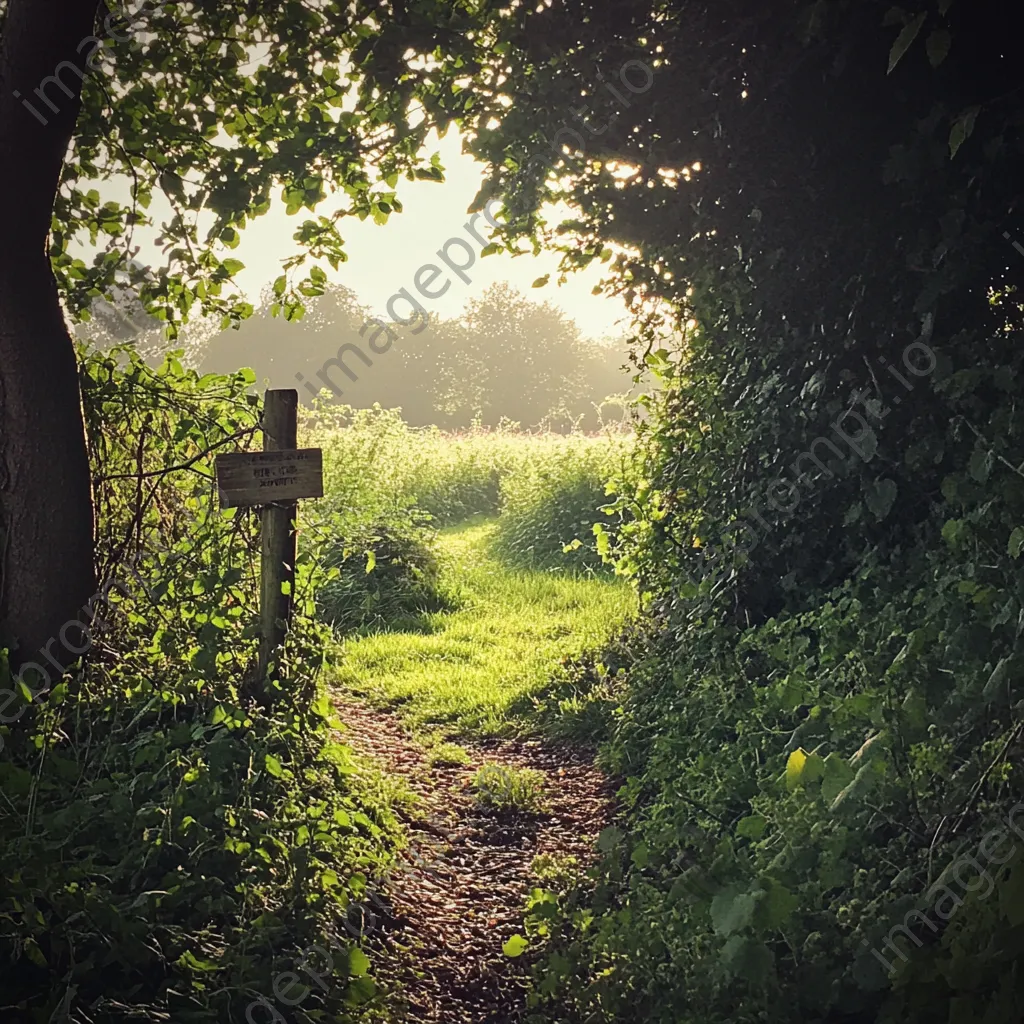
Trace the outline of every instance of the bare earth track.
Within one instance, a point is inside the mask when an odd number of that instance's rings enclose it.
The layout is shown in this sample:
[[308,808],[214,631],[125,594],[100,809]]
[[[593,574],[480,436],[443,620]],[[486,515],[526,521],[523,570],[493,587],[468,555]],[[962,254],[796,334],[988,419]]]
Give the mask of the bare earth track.
[[[402,778],[419,799],[406,824],[409,837],[405,869],[393,872],[384,893],[388,912],[373,930],[378,974],[396,978],[406,1011],[402,1020],[460,1024],[512,1024],[525,1018],[527,955],[514,960],[502,954],[502,943],[513,934],[523,934],[522,911],[531,886],[536,885],[528,869],[538,853],[577,857],[581,865],[591,857],[597,833],[608,824],[612,809],[612,786],[587,755],[575,748],[532,741],[491,740],[465,745],[472,763],[458,767],[430,767],[423,747],[409,736],[394,716],[339,697],[335,702],[346,729],[344,741],[385,771]],[[547,777],[547,813],[536,815],[497,815],[477,807],[468,786],[473,773],[485,762],[544,771]]]

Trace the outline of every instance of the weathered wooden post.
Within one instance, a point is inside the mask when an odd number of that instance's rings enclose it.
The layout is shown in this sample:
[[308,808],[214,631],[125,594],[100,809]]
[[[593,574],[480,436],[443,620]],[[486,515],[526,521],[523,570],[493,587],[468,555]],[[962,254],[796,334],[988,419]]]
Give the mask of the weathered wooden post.
[[[261,508],[261,591],[260,595],[261,639],[259,658],[259,678],[264,681],[274,653],[283,645],[291,615],[296,549],[295,521],[298,505],[296,500],[281,500]],[[277,389],[265,391],[263,427],[263,451],[295,451],[297,446],[297,389]]]
[[296,450],[298,397],[295,389],[276,389],[265,392],[263,424],[264,442],[263,452],[234,453],[218,456],[216,460],[217,483],[221,508],[261,505],[261,567],[260,600],[261,634],[257,675],[262,686],[277,669],[276,657],[284,641],[291,615],[296,553],[295,523],[298,499],[323,496],[321,449]]

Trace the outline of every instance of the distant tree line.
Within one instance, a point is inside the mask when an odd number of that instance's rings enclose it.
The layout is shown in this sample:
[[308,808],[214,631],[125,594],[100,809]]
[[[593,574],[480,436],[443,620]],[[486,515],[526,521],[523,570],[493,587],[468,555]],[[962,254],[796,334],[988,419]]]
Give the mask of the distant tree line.
[[[593,429],[623,416],[621,397],[632,388],[632,374],[625,369],[626,346],[584,339],[574,322],[552,303],[532,301],[506,283],[499,283],[468,304],[460,317],[447,320],[433,319],[397,333],[395,344],[379,354],[371,351],[360,331],[374,315],[349,288],[336,284],[308,302],[304,318],[291,324],[270,315],[271,295],[266,294],[258,312],[237,330],[227,330],[210,338],[198,366],[204,372],[227,372],[247,365],[273,387],[297,387],[304,403],[313,399],[296,378],[329,390],[335,401],[360,408],[373,406],[400,407],[407,421],[416,425],[436,424],[451,429],[468,426],[475,418],[486,425],[496,425],[503,419],[534,427]],[[339,363],[339,349],[348,355]]]

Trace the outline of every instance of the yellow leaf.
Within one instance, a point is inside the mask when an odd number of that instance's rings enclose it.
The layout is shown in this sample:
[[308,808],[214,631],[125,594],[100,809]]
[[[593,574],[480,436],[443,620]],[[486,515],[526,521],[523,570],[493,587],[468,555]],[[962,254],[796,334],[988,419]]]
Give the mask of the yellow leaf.
[[787,761],[786,770],[786,784],[788,789],[793,790],[800,784],[801,777],[807,760],[807,754],[802,748],[798,748],[791,753]]

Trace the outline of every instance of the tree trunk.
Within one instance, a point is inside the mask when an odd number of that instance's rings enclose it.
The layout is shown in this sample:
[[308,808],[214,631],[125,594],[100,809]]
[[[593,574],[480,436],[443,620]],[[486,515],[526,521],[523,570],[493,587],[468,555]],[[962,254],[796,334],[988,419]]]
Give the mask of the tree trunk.
[[[0,621],[0,645],[19,644],[13,661],[47,662],[37,653],[71,621],[94,592],[92,497],[76,356],[63,316],[47,251],[53,204],[80,107],[81,78],[65,65],[60,77],[66,90],[51,82],[44,92],[52,101],[49,105],[35,92],[66,61],[85,70],[85,60],[77,49],[92,32],[97,0],[10,0],[0,42],[0,194],[4,202],[4,245],[0,252]],[[74,658],[59,641],[52,649],[56,659],[68,664]],[[23,105],[27,99],[45,119],[46,125]],[[74,644],[73,629],[64,634]]]

